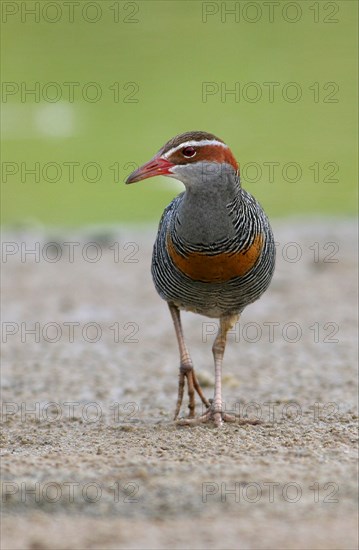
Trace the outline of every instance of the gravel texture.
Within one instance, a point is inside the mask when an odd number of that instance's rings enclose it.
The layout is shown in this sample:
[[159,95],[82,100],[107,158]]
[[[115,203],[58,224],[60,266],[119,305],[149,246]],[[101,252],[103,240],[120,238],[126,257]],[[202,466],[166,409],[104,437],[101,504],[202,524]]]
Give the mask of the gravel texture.
[[[131,229],[94,228],[83,231],[20,230],[3,235],[3,314],[2,549],[160,549],[164,548],[219,549],[357,549],[357,461],[356,358],[357,343],[356,223],[351,220],[284,220],[274,225],[278,254],[276,273],[270,289],[258,302],[248,307],[228,340],[223,372],[223,390],[226,407],[239,413],[238,422],[217,429],[212,426],[180,427],[172,421],[177,389],[178,352],[171,320],[166,304],[156,295],[150,276],[151,248],[157,228]],[[211,350],[216,321],[184,312],[184,329],[198,375],[208,397],[213,393],[213,363]],[[30,247],[37,252],[25,256]],[[181,412],[186,413],[187,397]],[[61,254],[59,262],[50,261]]]

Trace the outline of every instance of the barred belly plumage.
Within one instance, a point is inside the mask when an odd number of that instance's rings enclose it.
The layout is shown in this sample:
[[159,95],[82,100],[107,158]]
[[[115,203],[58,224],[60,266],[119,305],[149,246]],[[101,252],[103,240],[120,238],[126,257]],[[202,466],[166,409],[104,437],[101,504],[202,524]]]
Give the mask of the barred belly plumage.
[[[168,302],[174,304],[180,308],[215,318],[227,315],[240,313],[245,307],[259,298],[269,285],[274,271],[275,251],[273,235],[266,216],[258,202],[246,191],[240,189],[239,195],[226,207],[231,218],[234,231],[232,237],[225,241],[195,244],[181,240],[177,234],[178,218],[183,195],[176,197],[166,209],[162,217],[153,251],[152,274],[155,286],[161,297]],[[197,281],[193,275],[189,276],[181,264],[174,260],[182,259],[184,266],[186,257],[198,259],[199,266],[203,260],[203,270]],[[219,265],[222,278],[227,280],[217,280],[204,272],[214,261]],[[260,242],[260,249],[256,255],[252,255],[249,264],[250,251]],[[226,262],[231,261],[227,270],[220,265],[225,253]],[[239,266],[244,261],[248,263]],[[233,277],[228,269],[233,271]],[[238,257],[238,262],[233,261]]]

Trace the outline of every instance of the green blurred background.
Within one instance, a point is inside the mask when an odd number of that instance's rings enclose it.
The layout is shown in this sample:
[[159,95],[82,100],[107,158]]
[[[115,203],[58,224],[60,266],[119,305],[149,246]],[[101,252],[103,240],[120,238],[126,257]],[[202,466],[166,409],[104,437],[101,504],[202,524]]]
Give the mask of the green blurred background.
[[[296,2],[294,7],[283,1],[275,9],[272,23],[266,2],[233,2],[157,1],[118,2],[102,0],[90,3],[82,1],[74,7],[74,22],[65,1],[58,1],[58,11],[46,1],[38,2],[40,13],[32,16],[25,12],[34,8],[35,2],[2,2],[2,221],[6,224],[40,223],[52,225],[78,225],[98,223],[146,222],[158,219],[164,207],[180,188],[173,180],[159,177],[127,187],[122,181],[137,165],[147,161],[169,138],[183,131],[199,129],[215,133],[229,144],[242,167],[243,185],[259,199],[270,216],[313,215],[353,215],[356,210],[357,169],[357,1],[317,2]],[[284,100],[283,94],[293,98],[297,89],[302,93],[298,101]],[[212,95],[203,96],[206,81],[211,83]],[[275,82],[273,102],[269,97],[269,82]],[[235,88],[240,86],[239,97],[225,92]],[[68,82],[74,82],[74,97],[70,98]],[[273,162],[274,181],[270,181],[269,164]],[[36,87],[38,96],[23,93]],[[36,167],[38,175],[24,173]],[[225,12],[236,7],[237,16]],[[99,91],[101,95],[98,101],[91,101]],[[297,88],[285,86],[294,81]],[[257,92],[259,101],[251,101]]]

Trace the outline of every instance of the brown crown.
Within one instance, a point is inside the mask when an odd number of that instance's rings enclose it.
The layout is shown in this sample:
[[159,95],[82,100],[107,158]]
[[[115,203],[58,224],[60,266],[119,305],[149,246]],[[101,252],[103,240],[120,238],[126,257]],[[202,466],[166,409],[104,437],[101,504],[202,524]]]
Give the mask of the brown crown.
[[169,140],[160,150],[159,153],[163,154],[184,142],[189,141],[214,140],[221,141],[219,142],[225,143],[221,139],[214,135],[210,133],[202,131],[190,131],[178,135]]

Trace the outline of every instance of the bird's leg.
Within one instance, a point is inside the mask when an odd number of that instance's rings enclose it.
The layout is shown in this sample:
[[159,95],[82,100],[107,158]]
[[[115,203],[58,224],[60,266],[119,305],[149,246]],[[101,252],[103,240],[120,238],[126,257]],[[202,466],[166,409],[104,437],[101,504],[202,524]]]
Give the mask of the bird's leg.
[[195,390],[207,408],[210,406],[209,402],[205,397],[200,386],[194,370],[192,361],[185,343],[181,322],[179,309],[175,306],[169,303],[169,307],[173,321],[179,346],[180,356],[179,382],[178,389],[178,395],[174,418],[176,421],[180,410],[183,399],[185,380],[187,378],[189,401],[189,418],[194,418],[195,410]]
[[219,427],[225,422],[236,422],[236,417],[228,414],[223,411],[222,391],[221,385],[222,379],[221,375],[223,358],[226,344],[227,332],[232,328],[239,317],[238,315],[232,315],[230,316],[224,316],[220,318],[220,324],[218,332],[212,348],[215,365],[215,386],[214,397],[211,401],[210,406],[206,412],[200,417],[193,419],[194,418],[181,421],[181,424],[192,425],[213,421]]
[[222,425],[223,421],[234,421],[236,417],[227,414],[223,411],[222,390],[222,365],[228,330],[230,330],[238,319],[237,315],[232,316],[225,316],[220,318],[220,326],[212,349],[215,365],[215,385],[214,398],[211,407],[214,421],[217,427]]

